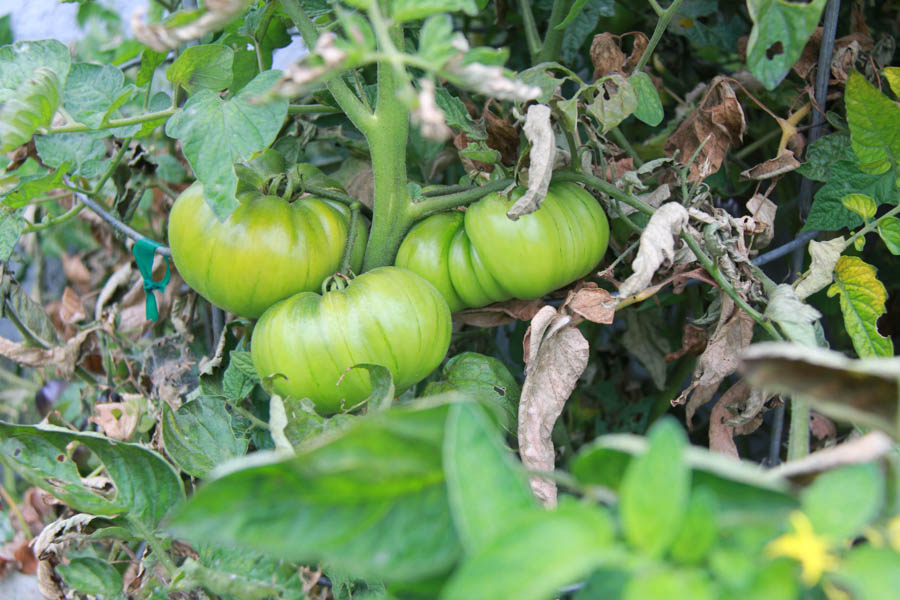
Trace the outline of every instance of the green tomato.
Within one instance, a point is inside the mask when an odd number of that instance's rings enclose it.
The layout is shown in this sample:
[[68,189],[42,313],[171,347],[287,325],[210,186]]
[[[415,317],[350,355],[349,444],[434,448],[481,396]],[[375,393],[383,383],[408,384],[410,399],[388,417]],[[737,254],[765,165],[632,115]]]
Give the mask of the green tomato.
[[274,305],[265,312],[253,329],[251,352],[254,365],[261,378],[280,373],[283,377],[272,377],[272,387],[279,395],[311,399],[322,413],[333,413],[344,407],[350,407],[365,399],[372,392],[368,372],[363,369],[347,370],[360,363],[381,364],[391,371],[396,389],[400,391],[420,381],[439,365],[449,346],[451,331],[450,311],[440,292],[425,280],[408,270],[395,267],[382,267],[367,272],[353,279],[345,289],[327,291],[324,295],[306,292],[295,295]]
[[538,298],[588,274],[602,259],[608,244],[609,226],[604,212],[594,197],[574,183],[553,183],[539,210],[513,221],[505,215],[517,197],[506,197],[498,193],[490,194],[470,206],[464,214],[459,212],[443,213],[429,217],[412,228],[400,246],[395,264],[412,270],[431,282],[444,296],[453,312],[468,307],[476,307],[513,298],[529,299]]
[[[310,197],[289,202],[277,196],[267,196],[255,191],[239,194],[240,206],[223,222],[218,219],[204,200],[201,184],[195,183],[179,196],[170,212],[168,232],[169,244],[176,267],[188,285],[215,305],[244,317],[257,318],[271,305],[298,292],[318,290],[325,279],[339,269],[349,229],[349,209],[341,203]],[[356,271],[360,268],[367,238],[366,227],[361,224],[350,266]]]

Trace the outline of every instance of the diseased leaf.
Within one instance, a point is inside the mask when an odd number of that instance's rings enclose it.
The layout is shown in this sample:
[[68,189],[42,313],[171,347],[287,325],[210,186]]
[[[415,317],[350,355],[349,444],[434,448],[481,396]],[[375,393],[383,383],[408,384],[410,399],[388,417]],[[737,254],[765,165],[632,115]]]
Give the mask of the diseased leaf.
[[237,180],[233,164],[239,160],[247,160],[255,152],[265,149],[274,141],[287,113],[287,101],[282,99],[259,104],[256,100],[271,89],[280,77],[280,71],[267,71],[258,75],[230,100],[222,100],[213,90],[201,89],[194,93],[180,110],[166,121],[166,134],[181,141],[183,152],[204,187],[204,197],[220,219],[225,219],[237,206],[235,195]]
[[640,244],[637,255],[632,262],[632,274],[622,284],[619,289],[620,297],[632,296],[649,287],[653,277],[664,261],[674,261],[675,240],[688,221],[689,217],[687,210],[677,202],[671,202],[662,205],[651,217],[649,222],[642,232],[640,238]]
[[832,284],[834,268],[843,251],[845,240],[842,236],[828,241],[820,242],[813,240],[809,242],[808,250],[811,257],[811,264],[807,273],[795,283],[795,290],[798,298],[802,300]]
[[551,109],[547,106],[539,104],[534,104],[528,108],[524,129],[525,135],[531,144],[528,186],[526,193],[513,204],[507,212],[507,216],[513,221],[524,215],[529,214],[539,209],[541,203],[546,196],[552,176],[556,153],[556,142],[551,123]]
[[876,269],[858,257],[842,256],[835,265],[834,282],[827,292],[829,297],[839,295],[845,325],[858,355],[862,358],[874,356],[893,357],[893,345],[891,338],[883,336],[878,332],[877,320],[885,311],[885,303],[887,299],[887,292],[884,286],[877,278]]
[[[43,489],[75,510],[96,515],[121,515],[142,521],[145,526],[154,527],[170,509],[184,500],[184,491],[180,478],[168,462],[156,453],[140,445],[114,441],[95,433],[75,433],[68,430],[48,425],[28,426],[0,422],[0,458],[6,466],[15,471],[30,483]],[[85,445],[102,464],[114,488],[114,494],[102,493],[84,483],[68,447],[73,443]]]
[[451,512],[464,549],[470,554],[480,552],[490,545],[506,527],[506,522],[518,512],[537,508],[523,468],[504,445],[500,431],[477,403],[463,402],[452,406],[449,411],[443,449],[443,464],[446,473]]
[[166,69],[166,78],[175,86],[181,86],[191,94],[200,89],[207,89],[218,92],[232,85],[234,52],[231,47],[220,44],[205,44],[185,48],[174,62]]
[[806,149],[805,161],[796,171],[809,179],[820,181],[828,181],[834,177],[833,166],[841,160],[851,164],[856,162],[857,158],[853,151],[850,141],[850,135],[845,132],[839,132],[820,138]]
[[470,600],[478,598],[529,600],[542,600],[553,597],[561,587],[573,583],[586,576],[608,558],[614,531],[612,521],[606,512],[594,506],[567,501],[554,511],[529,511],[507,521],[505,532],[479,551],[469,555],[453,575],[440,596],[440,600]]
[[[527,343],[525,381],[523,385],[518,415],[518,437],[521,460],[527,468],[539,471],[553,471],[555,466],[555,453],[551,435],[554,425],[575,385],[588,363],[589,349],[588,343],[578,329],[572,327],[572,317],[559,314],[553,307],[545,306],[533,318],[526,337]],[[556,505],[556,484],[549,480],[535,476],[531,480],[532,489],[541,501],[548,506]]]
[[817,345],[814,325],[822,316],[820,312],[813,307],[801,301],[793,287],[787,284],[779,284],[770,295],[769,302],[763,315],[774,321],[789,340],[813,347]]
[[852,71],[847,80],[845,92],[845,101],[853,151],[860,160],[860,169],[869,173],[883,173],[900,160],[900,107],[879,91],[858,72]]
[[25,227],[24,213],[24,209],[11,209],[5,206],[0,206],[0,263],[6,263],[12,254],[21,234]]
[[587,106],[587,110],[601,124],[603,134],[615,127],[638,109],[638,95],[632,82],[617,74],[611,74],[596,84],[597,92],[593,101]]
[[814,0],[804,3],[781,0],[747,0],[747,9],[754,24],[749,37],[747,49],[747,64],[751,72],[767,89],[772,90],[779,84],[799,58],[809,38],[817,26],[827,0]]
[[70,587],[84,594],[90,594],[113,598],[121,596],[123,589],[123,578],[116,568],[106,561],[95,557],[86,556],[72,558],[66,563],[58,565],[55,570]]
[[36,41],[20,41],[8,46],[0,47],[0,105],[19,95],[18,89],[41,68],[48,68],[55,74],[61,88],[63,87],[71,64],[71,58],[69,50],[65,45],[56,40],[40,40]]
[[633,460],[626,471],[620,490],[620,515],[625,538],[633,548],[651,556],[659,557],[669,548],[678,534],[688,507],[691,473],[683,458],[686,437],[680,426],[674,420],[666,419],[661,421],[652,428],[648,435],[649,448],[645,454]]
[[28,142],[37,130],[50,124],[60,102],[60,82],[55,72],[47,67],[40,67],[18,88],[15,96],[6,100],[0,113],[0,152],[10,151]]
[[194,477],[206,478],[213,469],[229,460],[246,454],[249,442],[246,438],[237,438],[232,427],[231,416],[227,411],[223,399],[211,396],[201,396],[182,405],[176,412],[166,403],[162,405],[162,440],[168,456],[183,470]]
[[875,202],[872,198],[865,194],[857,193],[853,193],[843,197],[841,202],[844,207],[860,216],[864,219],[868,220],[875,216],[877,209]]

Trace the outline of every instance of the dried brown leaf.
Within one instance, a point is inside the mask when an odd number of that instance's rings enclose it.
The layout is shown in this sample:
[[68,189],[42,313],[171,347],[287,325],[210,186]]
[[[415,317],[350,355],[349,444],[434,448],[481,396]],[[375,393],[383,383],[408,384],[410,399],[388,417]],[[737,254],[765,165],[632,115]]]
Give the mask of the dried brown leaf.
[[768,179],[781,176],[798,168],[801,164],[795,157],[794,152],[789,149],[785,148],[778,157],[767,160],[748,169],[742,172],[741,176],[748,179],[759,180]]
[[529,153],[530,164],[527,190],[513,205],[507,212],[507,216],[514,221],[520,217],[538,210],[547,192],[552,176],[556,153],[556,143],[551,121],[551,109],[546,105],[534,104],[529,107],[524,128],[524,132],[531,145],[531,149]]
[[693,414],[702,405],[711,400],[723,379],[735,372],[740,362],[740,354],[750,343],[752,339],[754,320],[736,305],[723,291],[721,295],[722,307],[719,320],[706,348],[700,358],[691,383],[671,404],[678,405],[686,403],[686,418],[688,426],[691,427]]
[[35,367],[55,367],[63,379],[71,376],[80,357],[81,349],[88,337],[101,327],[97,326],[83,331],[79,333],[64,345],[45,348],[30,346],[10,341],[4,338],[0,338],[0,354],[24,366]]
[[138,423],[139,415],[134,406],[123,402],[95,404],[93,408],[94,415],[88,420],[99,425],[107,437],[119,440],[126,441],[131,437]]
[[68,325],[73,325],[85,319],[87,314],[81,299],[68,285],[64,290],[59,308],[59,317],[63,324]]
[[677,351],[666,354],[665,359],[666,362],[672,362],[686,355],[691,356],[696,356],[700,354],[706,346],[708,339],[706,329],[687,323],[683,328],[682,347]]
[[664,149],[667,155],[673,156],[677,153],[677,161],[685,166],[697,152],[697,155],[690,164],[689,181],[699,181],[718,171],[730,147],[739,144],[746,129],[746,123],[743,111],[731,86],[723,77],[717,77],[713,81],[702,98],[699,105],[668,138]]
[[[559,314],[553,307],[545,306],[534,316],[525,339],[526,376],[522,391],[518,416],[518,441],[523,464],[529,469],[548,472],[555,468],[555,452],[551,437],[553,428],[580,376],[587,365],[589,354],[588,343],[579,330],[573,327],[572,317]],[[556,506],[556,483],[535,475],[531,480],[532,489],[538,498],[547,506]]]
[[592,322],[602,324],[612,324],[614,320],[615,310],[618,300],[612,297],[610,293],[593,282],[586,282],[577,286],[569,292],[563,304],[561,309],[566,309],[572,313]]
[[485,142],[487,146],[500,152],[502,164],[509,166],[515,165],[518,158],[518,150],[520,142],[519,130],[505,119],[497,116],[490,108],[492,102],[488,102],[482,114],[488,137]]
[[632,49],[623,68],[623,73],[630,76],[634,71],[637,65],[649,44],[649,39],[643,32],[637,31],[625,35],[631,35],[634,37]]
[[530,321],[545,304],[542,299],[526,300],[514,299],[508,301],[497,303],[483,307],[459,311],[453,315],[454,320],[464,324],[472,325],[478,327],[494,327],[518,321]]
[[637,255],[632,263],[633,273],[623,283],[619,290],[620,296],[632,296],[649,287],[654,275],[665,261],[673,262],[675,254],[675,239],[687,223],[689,218],[688,211],[681,205],[675,202],[671,202],[662,205],[653,215],[640,237],[640,243]]
[[830,285],[833,279],[834,268],[840,258],[844,248],[845,238],[842,236],[822,242],[811,240],[807,249],[811,257],[811,264],[807,273],[794,284],[797,297],[802,300]]
[[773,202],[761,194],[754,194],[746,205],[747,209],[750,213],[753,221],[744,229],[755,236],[752,247],[757,248],[765,248],[770,244],[774,237],[774,228],[777,209],[777,205]]
[[[733,438],[737,435],[746,435],[756,430],[762,423],[762,415],[761,410],[765,403],[765,397],[757,390],[753,390],[745,380],[741,379],[723,394],[712,409],[709,428],[709,446],[710,450],[740,458]],[[735,407],[741,407],[741,414],[735,419]],[[741,420],[741,425],[734,424],[736,420]]]
[[594,67],[593,77],[594,81],[612,72],[622,72],[622,68],[626,61],[626,56],[619,46],[618,36],[610,33],[602,33],[594,36],[590,49],[590,53],[591,61]]
[[815,411],[810,411],[810,430],[813,436],[818,440],[834,439],[837,435],[836,427],[833,421],[827,417]]
[[865,463],[877,460],[892,450],[893,444],[889,436],[879,431],[872,431],[858,438],[852,439],[839,445],[812,453],[801,459],[787,462],[773,469],[771,473],[776,476],[788,478],[797,483],[805,484],[811,482],[817,474],[840,466]]
[[66,279],[74,285],[82,295],[87,292],[92,288],[92,282],[90,270],[86,267],[79,256],[70,256],[63,252],[60,257],[63,265],[63,269]]
[[7,568],[12,567],[21,572],[30,575],[34,575],[37,571],[37,560],[29,544],[29,540],[22,531],[16,533],[12,540],[0,546],[0,577]]

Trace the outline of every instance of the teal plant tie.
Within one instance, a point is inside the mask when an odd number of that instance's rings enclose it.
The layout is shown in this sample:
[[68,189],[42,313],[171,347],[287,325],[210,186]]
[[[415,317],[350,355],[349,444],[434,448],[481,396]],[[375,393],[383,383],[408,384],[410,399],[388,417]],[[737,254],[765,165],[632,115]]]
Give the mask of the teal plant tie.
[[166,267],[164,276],[159,282],[154,281],[152,272],[154,256],[157,248],[161,247],[161,244],[147,238],[143,238],[135,243],[133,247],[133,253],[139,270],[143,278],[143,285],[146,296],[146,305],[145,309],[146,319],[156,321],[159,316],[154,290],[164,291],[170,279],[170,257],[164,256]]

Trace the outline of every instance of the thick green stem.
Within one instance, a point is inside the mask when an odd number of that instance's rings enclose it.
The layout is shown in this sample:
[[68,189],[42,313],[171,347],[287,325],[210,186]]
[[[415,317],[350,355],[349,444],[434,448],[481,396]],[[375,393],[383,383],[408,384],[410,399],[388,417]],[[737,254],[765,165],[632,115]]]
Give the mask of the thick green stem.
[[565,30],[556,30],[557,26],[564,21],[570,11],[575,0],[555,0],[551,14],[546,34],[537,61],[539,63],[556,61],[559,56],[564,38]]
[[481,198],[490,193],[500,191],[513,184],[514,179],[503,179],[480,186],[473,187],[454,193],[429,197],[411,205],[410,214],[415,221],[435,213],[469,204]]
[[804,457],[809,454],[809,426],[810,410],[809,403],[800,397],[795,396],[791,398],[791,413],[787,459],[789,460],[796,460]]
[[609,196],[632,207],[645,214],[651,215],[656,211],[653,207],[612,184],[592,175],[567,171],[554,172],[554,181],[573,181],[582,183],[588,187],[604,193]]
[[350,207],[351,213],[349,223],[347,240],[341,262],[339,272],[349,275],[350,268],[354,249],[358,235],[361,203],[356,202]]
[[[374,187],[373,220],[362,270],[367,271],[377,267],[390,265],[405,234],[412,222],[410,199],[407,188],[406,149],[409,127],[409,115],[407,107],[397,97],[397,91],[409,82],[404,81],[394,64],[383,61],[377,65],[377,102],[372,130],[367,134],[372,163]],[[399,45],[402,41],[402,26],[394,25],[389,28],[390,44]]]

